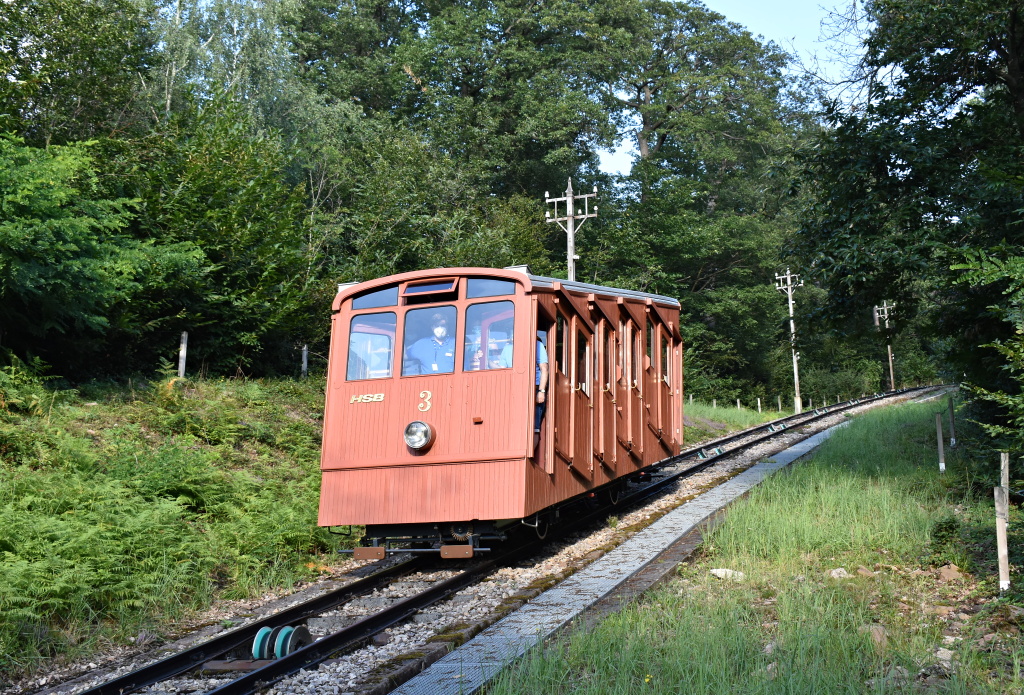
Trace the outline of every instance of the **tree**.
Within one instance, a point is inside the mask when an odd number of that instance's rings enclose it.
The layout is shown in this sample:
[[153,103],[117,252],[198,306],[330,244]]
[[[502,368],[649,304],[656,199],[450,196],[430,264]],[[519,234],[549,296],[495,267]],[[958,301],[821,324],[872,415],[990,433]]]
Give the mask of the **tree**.
[[130,294],[136,282],[140,248],[124,232],[133,215],[134,202],[126,198],[104,198],[100,193],[89,145],[53,146],[47,150],[29,147],[16,138],[5,136],[0,137],[0,344],[24,356],[31,351],[50,359],[61,341],[74,334],[103,332],[109,325],[107,314],[110,307]]
[[277,134],[257,132],[245,107],[227,94],[220,94],[208,105],[177,115],[161,131],[111,151],[107,160],[122,176],[108,182],[138,198],[139,217],[131,229],[136,238],[163,250],[179,249],[188,262],[150,267],[132,301],[118,304],[114,309],[117,330],[109,338],[129,363],[151,368],[161,354],[168,355],[182,329],[190,332],[190,356],[214,372],[253,371],[268,373],[281,368],[295,342],[300,344],[314,332],[308,320],[329,309],[313,307],[323,299],[322,289],[315,286],[324,278],[311,278],[304,273],[305,244],[302,188],[288,182],[285,172],[290,161]]
[[971,249],[1013,248],[1024,242],[1019,212],[1024,206],[1021,188],[1011,183],[1023,173],[1018,153],[1023,140],[1018,105],[1021,96],[1020,63],[1024,39],[1020,31],[1020,3],[881,0],[866,5],[875,27],[866,40],[865,72],[868,76],[868,101],[854,112],[833,103],[828,113],[828,128],[820,142],[805,152],[803,180],[813,191],[791,250],[828,290],[833,314],[867,316],[872,304],[894,299],[906,318],[927,310],[933,335],[948,337],[953,370],[986,387],[1011,386],[997,367],[996,355],[976,347],[1006,337],[1008,328],[988,319],[986,307],[995,304],[992,287],[957,285],[958,272],[949,268]]
[[20,0],[0,3],[0,102],[0,129],[18,133],[31,145],[47,145],[113,134],[132,128],[137,111],[136,96],[143,80],[155,60],[152,37],[138,9],[130,0]]

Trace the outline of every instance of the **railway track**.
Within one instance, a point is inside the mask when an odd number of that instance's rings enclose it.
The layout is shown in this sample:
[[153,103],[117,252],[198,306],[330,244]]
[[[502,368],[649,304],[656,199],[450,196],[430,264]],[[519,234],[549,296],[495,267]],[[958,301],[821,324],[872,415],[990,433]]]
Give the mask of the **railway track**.
[[[152,688],[155,693],[165,691],[159,684],[200,669],[237,670],[208,692],[219,695],[257,693],[304,669],[311,669],[338,654],[361,647],[379,633],[448,598],[502,566],[519,562],[537,552],[544,543],[604,520],[612,508],[619,509],[637,505],[685,478],[708,468],[723,459],[852,408],[921,389],[909,389],[854,400],[802,414],[786,417],[705,443],[646,468],[615,489],[597,490],[586,497],[569,501],[555,511],[564,521],[548,540],[534,538],[508,544],[483,559],[444,563],[447,575],[418,592],[329,634],[296,640],[295,633],[304,638],[304,624],[312,618],[336,610],[359,597],[377,592],[394,583],[438,566],[435,559],[419,555],[380,570],[329,593],[248,624],[125,675],[81,691],[87,695],[120,695]],[[260,634],[271,647],[254,656],[270,656],[278,658],[253,658],[253,642]],[[276,643],[285,645],[284,650],[275,650]]]

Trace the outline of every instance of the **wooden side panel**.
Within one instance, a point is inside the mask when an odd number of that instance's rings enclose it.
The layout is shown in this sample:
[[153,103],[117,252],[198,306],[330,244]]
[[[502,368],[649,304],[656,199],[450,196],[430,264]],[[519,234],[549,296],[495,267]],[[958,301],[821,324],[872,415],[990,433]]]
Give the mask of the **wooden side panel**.
[[442,465],[386,467],[323,471],[318,524],[324,526],[412,523],[518,518],[528,514],[524,505],[526,461],[522,460],[504,460]]

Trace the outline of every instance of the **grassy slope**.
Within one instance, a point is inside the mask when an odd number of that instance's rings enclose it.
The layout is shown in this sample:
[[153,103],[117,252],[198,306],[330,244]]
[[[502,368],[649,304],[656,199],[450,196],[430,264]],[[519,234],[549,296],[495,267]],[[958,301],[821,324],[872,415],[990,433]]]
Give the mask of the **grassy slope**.
[[[877,693],[904,692],[1021,693],[1024,644],[1017,624],[1024,624],[1020,587],[997,599],[990,461],[981,477],[961,449],[951,456],[946,476],[938,475],[934,449],[934,404],[870,412],[833,437],[811,461],[774,477],[733,507],[725,523],[710,536],[696,561],[680,567],[678,577],[590,632],[578,632],[534,654],[505,675],[490,695],[518,693]],[[1011,523],[1011,565],[1021,563],[1020,542],[1024,537],[1015,509]],[[727,583],[708,574],[713,567],[744,571],[744,581]],[[942,581],[935,568],[953,562],[965,576]],[[941,648],[952,651],[953,673],[943,673]],[[843,566],[852,577],[832,579],[830,571]]]
[[90,387],[79,393],[37,392],[21,398],[24,413],[0,412],[0,676],[32,669],[54,655],[87,653],[112,641],[126,641],[143,627],[159,633],[190,612],[207,606],[214,598],[250,596],[268,587],[285,586],[316,573],[336,541],[316,526],[324,381],[187,381],[169,378],[128,388]]
[[792,413],[780,413],[774,410],[766,410],[760,413],[755,409],[728,407],[717,407],[698,401],[691,402],[685,401],[684,406],[685,431],[684,436],[684,447],[692,446],[704,441],[724,436],[730,432],[745,429],[755,425],[773,420]]

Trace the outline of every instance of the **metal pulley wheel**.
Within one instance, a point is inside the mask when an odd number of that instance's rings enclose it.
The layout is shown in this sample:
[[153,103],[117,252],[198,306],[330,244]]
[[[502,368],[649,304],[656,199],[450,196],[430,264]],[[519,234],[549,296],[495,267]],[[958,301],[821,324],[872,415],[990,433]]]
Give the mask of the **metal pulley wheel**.
[[251,652],[254,660],[265,660],[283,657],[313,642],[313,638],[305,626],[280,626],[274,628],[264,627],[259,630],[254,639]]

